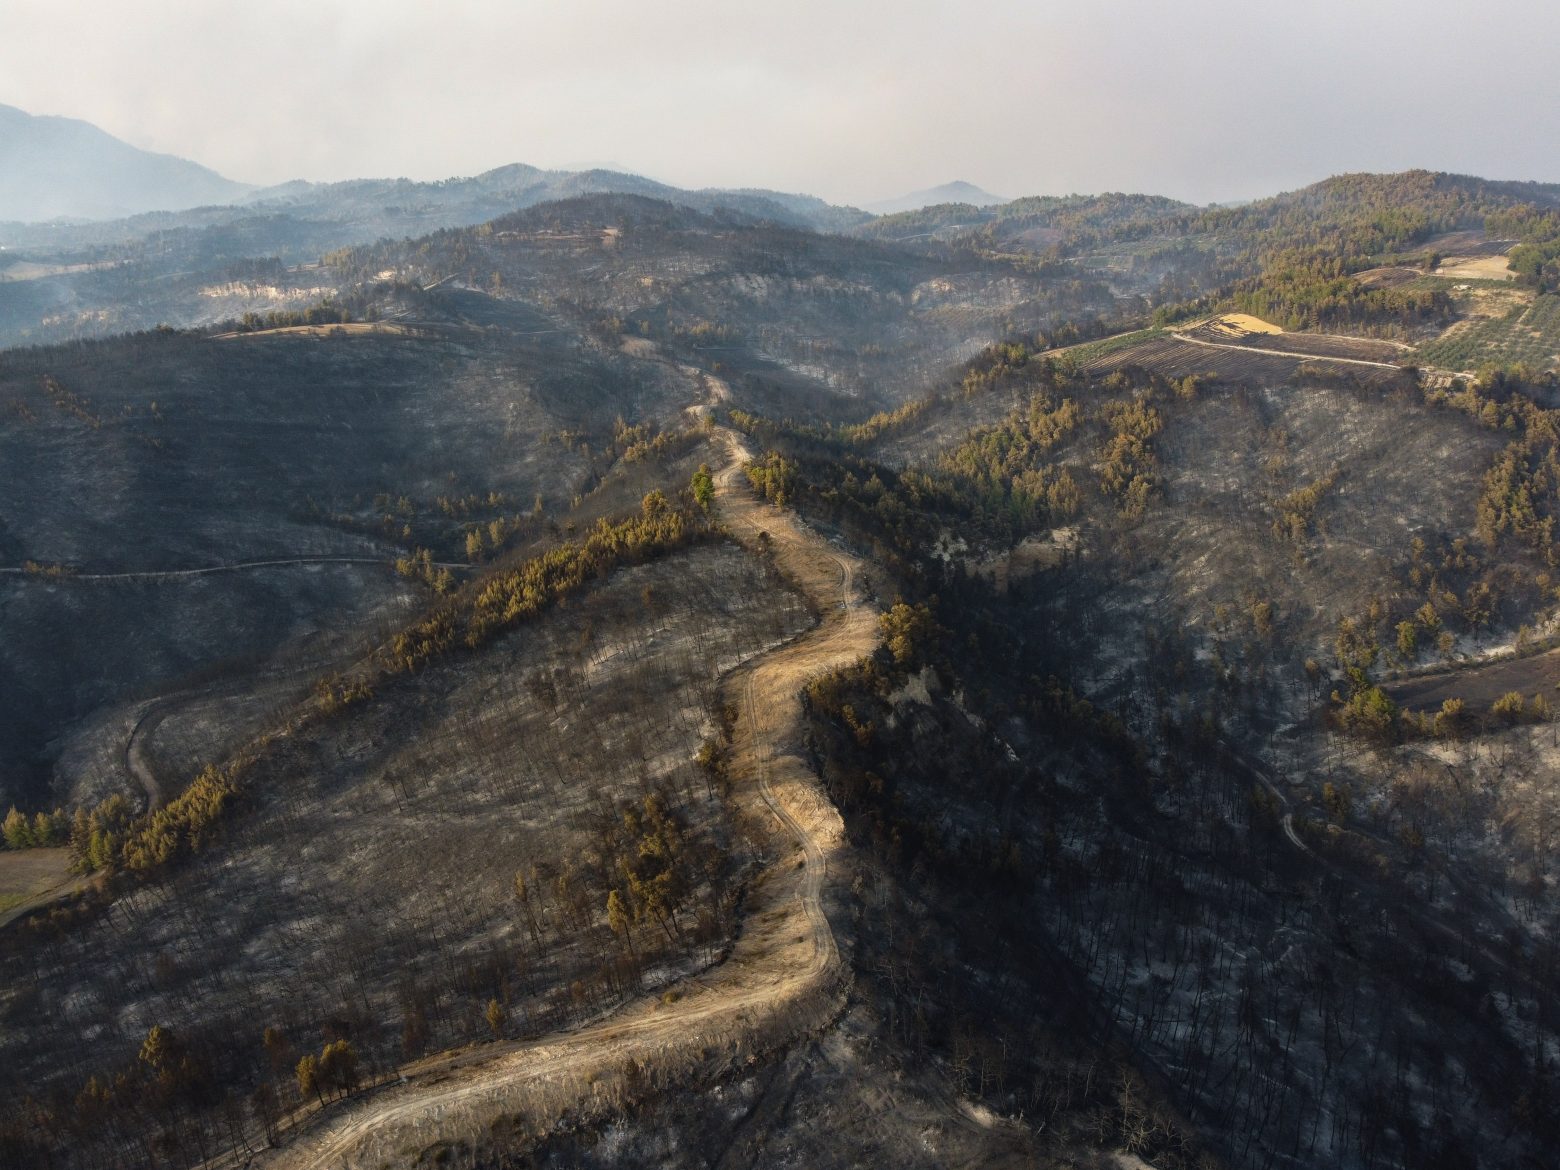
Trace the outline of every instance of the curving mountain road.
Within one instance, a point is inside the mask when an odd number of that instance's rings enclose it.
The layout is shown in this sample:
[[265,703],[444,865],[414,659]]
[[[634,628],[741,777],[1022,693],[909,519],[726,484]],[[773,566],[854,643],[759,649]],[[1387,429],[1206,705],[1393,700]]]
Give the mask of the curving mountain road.
[[811,1031],[832,1018],[842,1001],[848,976],[822,902],[844,836],[843,823],[800,753],[802,688],[811,677],[844,666],[873,651],[878,639],[876,612],[855,592],[856,561],[832,548],[794,517],[756,499],[741,480],[748,453],[737,435],[722,431],[731,458],[715,478],[721,517],[736,540],[766,554],[823,615],[812,631],[734,670],[723,683],[728,700],[738,708],[730,768],[736,814],[758,825],[768,841],[769,861],[752,885],[741,930],[725,963],[674,988],[675,994],[640,998],[606,1021],[533,1041],[491,1045],[410,1065],[399,1080],[300,1122],[287,1144],[258,1158],[256,1164],[274,1167],[363,1167],[405,1163],[440,1142],[475,1141],[507,1124],[533,1124],[566,1109],[608,1098],[627,1076],[665,1077],[731,1065]]

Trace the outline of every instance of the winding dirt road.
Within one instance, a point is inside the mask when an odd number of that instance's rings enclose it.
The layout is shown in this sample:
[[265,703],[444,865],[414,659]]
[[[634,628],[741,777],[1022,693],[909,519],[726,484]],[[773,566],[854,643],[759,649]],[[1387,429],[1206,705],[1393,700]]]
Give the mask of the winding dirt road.
[[726,961],[661,996],[640,998],[606,1021],[532,1041],[487,1046],[410,1065],[399,1080],[300,1122],[284,1145],[255,1159],[268,1167],[364,1167],[406,1163],[440,1142],[477,1142],[509,1125],[531,1126],[559,1111],[609,1099],[628,1076],[677,1077],[701,1068],[729,1067],[795,1039],[834,1018],[847,989],[848,971],[824,911],[823,896],[844,844],[844,826],[801,754],[801,690],[810,678],[856,661],[874,649],[878,636],[876,613],[855,590],[858,562],[831,547],[794,517],[756,499],[743,481],[742,464],[750,455],[736,434],[720,431],[731,457],[715,478],[720,515],[733,537],[773,561],[823,615],[812,631],[736,669],[723,681],[726,700],[737,707],[730,770],[735,811],[768,837],[767,865],[752,884],[741,930]]

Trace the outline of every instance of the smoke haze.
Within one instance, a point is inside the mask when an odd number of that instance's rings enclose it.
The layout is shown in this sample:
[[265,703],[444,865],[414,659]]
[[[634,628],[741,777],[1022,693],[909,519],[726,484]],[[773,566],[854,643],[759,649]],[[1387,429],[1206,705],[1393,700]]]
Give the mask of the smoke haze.
[[1248,4],[1130,0],[1108,3],[793,0],[785,5],[706,0],[654,5],[622,0],[508,4],[478,0],[274,0],[266,4],[176,0],[5,0],[0,5],[0,103],[85,119],[139,147],[186,156],[245,183],[392,175],[431,180],[519,161],[553,167],[601,158],[681,186],[766,186],[860,204],[958,178],[1007,195],[1113,190],[1152,191],[1201,202],[1252,198],[1345,171],[1422,167],[1517,179],[1560,180],[1559,8],[1526,0]]

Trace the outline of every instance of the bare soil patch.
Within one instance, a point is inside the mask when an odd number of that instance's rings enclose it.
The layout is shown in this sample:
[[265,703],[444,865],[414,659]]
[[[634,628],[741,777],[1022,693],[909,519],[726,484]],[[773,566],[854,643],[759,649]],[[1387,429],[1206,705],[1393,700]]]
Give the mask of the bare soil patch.
[[80,886],[85,879],[70,873],[70,850],[63,848],[39,848],[18,851],[0,850],[0,927]]
[[1041,248],[1050,247],[1063,241],[1066,237],[1066,232],[1063,228],[1039,226],[1026,229],[1018,234],[1015,238],[1025,244],[1034,247]]
[[1283,333],[1282,328],[1252,315],[1243,313],[1231,313],[1210,319],[1188,332],[1205,331],[1213,340],[1238,340],[1254,333],[1259,334],[1275,335]]
[[1505,281],[1515,280],[1516,275],[1508,266],[1508,260],[1504,254],[1474,256],[1450,258],[1435,270],[1435,275],[1455,279],[1471,279]]
[[0,269],[0,283],[46,279],[52,277],[99,270],[113,266],[113,262],[65,264],[49,264],[30,261],[16,261],[4,269]]
[[[1534,294],[1529,290],[1513,287],[1504,288],[1486,286],[1457,290],[1459,310],[1466,320],[1486,320],[1500,318],[1520,306],[1525,306],[1533,302]],[[1448,334],[1462,326],[1465,322],[1459,322],[1447,330]]]
[[1462,699],[1470,711],[1483,710],[1506,693],[1517,692],[1529,699],[1538,692],[1550,699],[1560,679],[1560,648],[1524,658],[1509,659],[1471,668],[1459,669],[1384,684],[1382,689],[1401,707],[1416,711],[1434,711],[1447,699]]

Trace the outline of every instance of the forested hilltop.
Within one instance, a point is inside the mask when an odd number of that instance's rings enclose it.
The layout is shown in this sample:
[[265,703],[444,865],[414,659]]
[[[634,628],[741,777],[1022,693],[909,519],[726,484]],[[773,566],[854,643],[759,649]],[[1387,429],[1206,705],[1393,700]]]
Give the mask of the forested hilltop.
[[1359,326],[1388,311],[1414,322],[1430,317],[1438,306],[1416,288],[1389,298],[1351,292],[1345,278],[1400,259],[1439,259],[1419,249],[1448,233],[1477,229],[1512,246],[1511,265],[1525,285],[1552,292],[1560,279],[1555,266],[1560,247],[1560,185],[1490,181],[1464,176],[1415,171],[1388,175],[1347,175],[1241,206],[1198,208],[1151,196],[1117,194],[1017,200],[986,209],[953,205],[882,217],[854,230],[869,237],[1001,255],[1031,255],[1042,261],[1102,269],[1159,299],[1182,300],[1190,293],[1231,286],[1294,328]]

